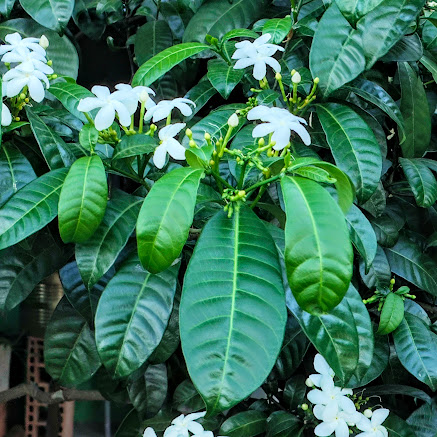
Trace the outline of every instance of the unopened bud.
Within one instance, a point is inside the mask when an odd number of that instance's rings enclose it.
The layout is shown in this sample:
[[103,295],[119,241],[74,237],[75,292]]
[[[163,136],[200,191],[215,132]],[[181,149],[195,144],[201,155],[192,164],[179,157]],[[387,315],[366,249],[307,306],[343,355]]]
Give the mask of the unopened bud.
[[277,72],[275,76],[275,77],[277,81],[281,81],[282,80],[282,76],[280,72]]
[[39,44],[43,49],[47,49],[49,45],[49,41],[45,35],[42,35],[40,38]]
[[292,77],[292,82],[295,84],[299,84],[301,81],[301,76],[299,72],[295,72]]
[[197,146],[195,141],[194,140],[190,140],[189,142],[189,146],[193,148],[195,148]]
[[306,386],[312,388],[310,387],[314,387],[314,385],[313,381],[309,378],[307,378],[305,382]]
[[317,85],[319,83],[320,79],[317,77],[316,77],[313,82],[315,82],[313,83]]
[[210,141],[211,140],[211,136],[210,134],[206,132],[204,136],[204,137],[206,141]]
[[292,76],[296,73],[296,71],[294,68],[290,73],[291,77]]
[[139,96],[139,101],[143,104],[145,104],[149,98],[149,96],[148,92],[144,90],[144,91],[141,92]]
[[303,404],[302,403],[301,408],[303,411],[307,411],[309,407],[308,404]]
[[265,145],[265,141],[264,138],[260,138],[258,141],[258,145],[261,147],[263,147]]
[[246,196],[246,192],[245,190],[241,190],[238,192],[238,196],[241,198],[245,197]]
[[209,163],[212,167],[215,163],[215,161],[214,160],[210,160]]
[[191,129],[187,128],[185,132],[187,137],[189,137],[191,139],[193,135]]
[[365,411],[364,409],[363,415],[367,418],[371,418],[373,414],[372,410],[368,409],[366,409]]
[[53,65],[53,61],[52,60],[48,60],[47,63],[48,66],[52,66]]
[[21,100],[24,100],[26,97],[27,96],[23,93],[22,92],[19,96]]
[[151,124],[150,126],[150,130],[151,132],[155,132],[157,130],[157,126],[155,124]]
[[236,113],[234,113],[229,117],[228,121],[228,125],[233,128],[237,127],[239,123],[239,121],[238,117]]
[[17,122],[21,120],[19,116],[17,116],[16,118],[15,116],[15,121],[17,121]]

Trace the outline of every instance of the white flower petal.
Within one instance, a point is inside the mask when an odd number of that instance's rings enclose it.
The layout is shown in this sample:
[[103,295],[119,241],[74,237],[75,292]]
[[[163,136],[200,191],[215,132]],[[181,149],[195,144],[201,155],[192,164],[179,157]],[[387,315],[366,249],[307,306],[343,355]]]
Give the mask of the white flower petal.
[[131,122],[131,115],[130,113],[124,104],[118,101],[113,101],[112,104],[118,115],[120,123],[123,126],[129,126]]
[[12,116],[10,111],[8,107],[3,103],[2,104],[1,123],[2,126],[8,126],[11,124],[12,120]]
[[315,386],[319,387],[321,386],[322,376],[323,375],[317,374],[311,374],[309,377],[310,381],[311,380]]
[[308,392],[307,397],[310,402],[314,404],[319,404],[326,405],[329,401],[330,400],[328,396],[323,391],[316,389],[315,389]]
[[43,100],[45,95],[45,91],[43,86],[40,80],[35,77],[30,77],[28,83],[28,85],[29,93],[33,100],[34,100],[39,103]]
[[382,425],[385,420],[386,420],[388,416],[390,411],[387,409],[381,408],[379,409],[374,411],[372,416],[371,418],[371,422],[372,426],[376,427],[374,426]]
[[160,140],[164,140],[166,139],[175,137],[186,125],[185,123],[176,123],[164,127],[160,130],[158,135]]
[[164,143],[167,150],[167,151],[172,158],[178,160],[184,160],[185,158],[185,153],[186,149],[176,140],[173,138],[168,138]]
[[168,117],[171,113],[173,109],[173,105],[166,102],[162,101],[158,103],[158,104],[155,108],[153,115],[153,122],[158,122]]
[[271,38],[271,34],[267,33],[265,33],[254,41],[253,44],[257,48],[267,43]]
[[28,78],[17,78],[6,82],[6,93],[7,97],[13,97],[17,96],[28,82]]
[[290,129],[296,132],[302,140],[305,145],[309,146],[311,143],[311,138],[305,127],[303,126],[298,123],[294,123],[290,124]]
[[278,61],[275,59],[271,57],[268,57],[264,59],[264,62],[268,65],[272,67],[275,72],[281,72],[281,67]]
[[188,116],[192,115],[193,111],[191,107],[187,104],[182,102],[180,104],[179,102],[176,106],[184,116]]
[[272,140],[276,143],[273,149],[277,150],[281,150],[287,146],[290,141],[290,129],[286,127],[280,127],[279,129],[275,130],[275,131],[272,136]]
[[111,94],[109,88],[105,86],[96,85],[91,88],[91,92],[101,99],[106,100],[110,95]]
[[317,372],[323,375],[335,376],[334,372],[328,364],[324,357],[320,354],[317,354],[314,359],[314,367]]
[[251,121],[251,120],[262,119],[270,113],[271,108],[266,106],[260,105],[250,110],[247,115],[247,119]]
[[325,406],[321,404],[316,404],[313,409],[313,413],[317,419],[322,420],[323,420],[323,414],[326,407],[327,406]]
[[113,106],[111,105],[106,105],[101,108],[97,114],[95,118],[95,126],[97,130],[101,131],[110,127],[114,121],[115,117],[115,110]]
[[335,436],[338,437],[349,437],[349,429],[345,421],[344,420],[340,420],[335,430]]
[[368,432],[371,431],[372,427],[371,421],[363,415],[362,415],[360,420],[356,423],[356,426],[359,430]]
[[314,430],[315,435],[321,437],[326,437],[331,435],[334,431],[336,427],[336,423],[329,423],[323,422],[317,426]]
[[204,431],[203,426],[200,424],[196,422],[192,421],[189,421],[187,426],[188,430],[194,434],[201,433]]
[[233,68],[236,69],[243,69],[248,67],[249,66],[254,65],[254,64],[256,61],[251,58],[241,58],[243,59],[239,59],[235,64]]
[[275,131],[275,125],[271,123],[263,123],[258,125],[253,129],[252,134],[253,138],[258,138],[263,137]]
[[82,112],[88,112],[97,108],[104,106],[104,102],[98,98],[94,97],[87,97],[82,99],[81,99],[78,104],[77,109]]
[[257,80],[259,80],[263,79],[266,75],[266,66],[265,62],[261,61],[256,61],[254,65],[253,73],[253,77]]
[[348,413],[355,413],[356,410],[354,402],[350,399],[346,397],[342,396],[340,396],[338,400],[339,407],[344,411]]
[[146,428],[143,434],[143,437],[157,437],[155,432],[153,428],[149,427],[147,428]]
[[167,151],[166,148],[165,143],[163,143],[156,148],[153,157],[153,161],[156,167],[159,169],[163,168],[165,164]]

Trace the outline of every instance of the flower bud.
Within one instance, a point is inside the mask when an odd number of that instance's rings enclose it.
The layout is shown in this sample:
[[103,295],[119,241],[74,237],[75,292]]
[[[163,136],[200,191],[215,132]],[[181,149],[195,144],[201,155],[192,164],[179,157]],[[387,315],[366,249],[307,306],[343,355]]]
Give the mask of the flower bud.
[[204,137],[206,141],[210,141],[211,140],[211,136],[210,134],[206,132],[204,136]]
[[49,41],[45,35],[42,35],[40,38],[39,44],[43,49],[47,49],[49,45]]
[[275,76],[275,77],[277,81],[281,81],[282,80],[282,76],[278,71]]
[[264,138],[260,138],[258,141],[258,145],[261,147],[263,147],[265,145],[265,141]]
[[215,161],[214,160],[210,160],[209,163],[212,167],[215,163]]
[[371,418],[373,414],[372,410],[368,409],[366,409],[365,411],[364,409],[363,415],[367,418]]
[[26,97],[27,96],[23,93],[22,92],[19,96],[21,100],[24,100]]
[[316,77],[313,82],[315,82],[313,83],[317,85],[319,83],[320,79],[317,77]]
[[191,129],[187,128],[185,132],[186,136],[191,139],[193,135]]
[[299,84],[301,81],[301,76],[299,72],[295,72],[292,77],[292,80],[293,84]]
[[309,378],[307,378],[305,382],[306,386],[312,388],[310,387],[314,387],[314,385],[313,381]]
[[228,121],[228,125],[233,128],[237,127],[239,123],[239,121],[238,117],[236,113],[234,113],[229,117]]
[[190,140],[189,142],[189,146],[192,148],[195,148],[197,146],[195,141],[194,140]]
[[52,60],[48,60],[47,63],[48,66],[52,66],[53,65],[53,61]]
[[149,98],[149,94],[145,90],[141,92],[139,96],[139,101],[143,104],[145,104]]
[[296,71],[294,68],[290,73],[291,77],[292,76],[296,73]]
[[307,411],[309,407],[308,405],[304,403],[304,404],[301,405],[301,409],[304,411]]

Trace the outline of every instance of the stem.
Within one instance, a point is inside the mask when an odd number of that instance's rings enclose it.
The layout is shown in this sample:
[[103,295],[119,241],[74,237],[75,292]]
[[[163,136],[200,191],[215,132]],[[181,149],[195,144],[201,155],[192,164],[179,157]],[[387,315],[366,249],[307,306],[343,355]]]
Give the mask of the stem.
[[145,106],[146,102],[142,102],[141,105],[140,111],[139,128],[139,132],[140,134],[143,133],[144,120],[145,110]]
[[245,161],[242,167],[240,177],[238,183],[238,189],[242,189],[244,181],[244,178],[247,166],[249,161]]
[[266,185],[279,179],[282,175],[280,172],[280,174],[259,182],[253,185],[247,189],[245,190],[247,194],[252,191],[261,186]]
[[88,122],[94,126],[94,121],[90,115],[88,114],[90,113],[84,112],[85,117],[87,118]]
[[213,171],[210,173],[213,175],[217,182],[219,182],[223,185],[233,190],[235,188],[231,185],[218,174],[217,172]]
[[265,191],[267,187],[267,185],[263,185],[260,189],[256,197],[250,206],[251,209],[254,209],[256,205],[261,198]]
[[170,114],[167,116],[166,125],[167,126],[171,124],[171,111]]

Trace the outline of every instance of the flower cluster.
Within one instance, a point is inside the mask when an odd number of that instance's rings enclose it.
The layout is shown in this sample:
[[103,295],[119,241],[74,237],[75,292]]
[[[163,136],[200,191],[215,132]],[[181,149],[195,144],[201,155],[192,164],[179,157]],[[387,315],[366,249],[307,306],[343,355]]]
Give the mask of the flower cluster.
[[316,354],[314,361],[314,367],[317,373],[310,375],[307,381],[307,385],[311,387],[317,387],[310,391],[307,395],[308,400],[314,405],[313,409],[313,413],[316,418],[322,422],[315,427],[315,435],[321,437],[326,437],[335,433],[335,437],[349,437],[350,433],[349,427],[355,427],[363,432],[359,433],[356,437],[388,437],[387,429],[382,425],[389,413],[389,410],[382,408],[373,411],[369,409],[364,410],[364,414],[357,411],[355,404],[350,397],[353,393],[352,389],[342,388],[335,386],[334,379],[335,374],[326,361],[320,354]]
[[[188,414],[187,416],[181,415],[174,419],[169,427],[164,431],[164,437],[189,437],[191,432],[192,437],[214,437],[213,431],[208,431],[204,430],[203,426],[195,421],[205,416],[206,412],[201,412],[197,413]],[[143,437],[157,437],[155,432],[153,428],[149,427],[144,430]],[[217,436],[220,437],[225,437],[223,436]]]

